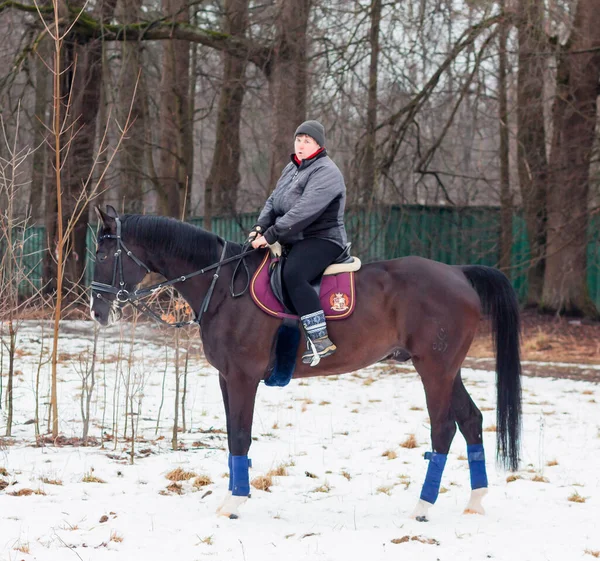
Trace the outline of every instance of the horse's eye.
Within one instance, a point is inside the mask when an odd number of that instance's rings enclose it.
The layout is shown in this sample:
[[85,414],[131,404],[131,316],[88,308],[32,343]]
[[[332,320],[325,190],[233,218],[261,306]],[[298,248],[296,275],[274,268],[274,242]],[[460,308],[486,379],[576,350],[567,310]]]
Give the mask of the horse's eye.
[[103,253],[99,253],[97,256],[97,260],[102,261],[106,261],[106,260],[108,257],[108,255]]

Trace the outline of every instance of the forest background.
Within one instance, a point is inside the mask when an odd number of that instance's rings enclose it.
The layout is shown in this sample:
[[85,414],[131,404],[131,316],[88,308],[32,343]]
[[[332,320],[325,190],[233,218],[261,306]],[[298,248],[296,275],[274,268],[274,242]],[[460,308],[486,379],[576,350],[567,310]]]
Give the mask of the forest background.
[[[590,240],[597,238],[600,185],[598,169],[598,96],[600,89],[600,13],[594,0],[405,0],[400,2],[335,0],[236,0],[188,2],[184,0],[6,1],[0,4],[0,97],[3,137],[0,147],[0,198],[3,295],[28,278],[17,258],[30,226],[44,226],[44,281],[41,293],[49,298],[64,290],[71,295],[83,294],[87,230],[94,221],[93,206],[110,203],[123,212],[154,213],[182,218],[201,217],[209,230],[215,217],[235,217],[260,209],[290,155],[295,127],[309,117],[325,124],[328,151],[342,170],[348,186],[348,210],[382,214],[394,206],[418,205],[458,208],[480,206],[500,208],[497,265],[511,275],[510,252],[515,216],[525,221],[529,248],[526,304],[546,311],[598,317],[586,279],[591,266],[598,267],[600,260],[590,261]],[[4,296],[3,314],[14,313],[14,299]]]

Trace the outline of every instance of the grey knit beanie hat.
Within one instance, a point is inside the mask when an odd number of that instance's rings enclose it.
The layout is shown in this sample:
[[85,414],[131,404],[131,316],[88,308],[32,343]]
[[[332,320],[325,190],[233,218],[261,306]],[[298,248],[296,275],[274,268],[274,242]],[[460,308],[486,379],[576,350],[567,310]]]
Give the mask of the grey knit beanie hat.
[[315,120],[309,120],[302,123],[296,130],[294,137],[294,139],[301,134],[305,134],[313,138],[321,148],[325,146],[325,133],[324,128],[322,124]]

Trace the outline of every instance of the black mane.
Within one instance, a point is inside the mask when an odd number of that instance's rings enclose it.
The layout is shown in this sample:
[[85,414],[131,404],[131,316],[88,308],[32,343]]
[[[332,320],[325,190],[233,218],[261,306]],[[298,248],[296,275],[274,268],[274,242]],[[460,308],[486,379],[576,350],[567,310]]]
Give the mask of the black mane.
[[[145,215],[121,215],[123,240],[126,242],[133,239],[151,253],[162,252],[174,257],[195,263],[202,267],[219,261],[224,241],[221,237],[199,227],[168,217]],[[241,253],[241,246],[233,242],[229,242],[226,257]]]

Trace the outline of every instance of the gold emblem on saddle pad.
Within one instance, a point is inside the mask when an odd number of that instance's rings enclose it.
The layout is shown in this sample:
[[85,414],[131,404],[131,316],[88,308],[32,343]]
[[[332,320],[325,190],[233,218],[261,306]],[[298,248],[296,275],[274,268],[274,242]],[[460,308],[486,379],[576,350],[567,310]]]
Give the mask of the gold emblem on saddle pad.
[[329,303],[332,310],[339,312],[343,312],[348,310],[350,302],[349,296],[343,293],[335,293],[330,296]]

